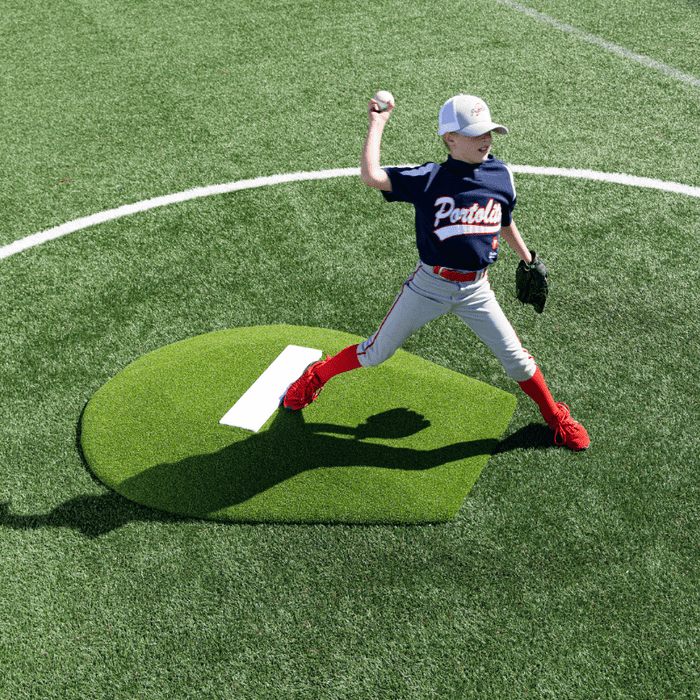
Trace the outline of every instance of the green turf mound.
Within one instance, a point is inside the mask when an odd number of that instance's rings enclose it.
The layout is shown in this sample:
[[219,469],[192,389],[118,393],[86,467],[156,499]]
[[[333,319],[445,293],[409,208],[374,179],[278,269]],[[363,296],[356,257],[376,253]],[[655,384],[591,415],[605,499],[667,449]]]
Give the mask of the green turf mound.
[[191,338],[147,354],[124,369],[94,395],[83,413],[80,443],[89,466],[103,483],[135,502],[177,514],[226,521],[263,522],[421,523],[447,521],[456,513],[492,453],[511,418],[517,400],[511,395],[402,351],[379,367],[348,372],[331,380],[316,402],[299,413],[278,409],[258,433],[221,425],[218,421],[288,344],[316,347],[331,355],[362,338],[330,330],[288,326],[267,326],[221,331]]

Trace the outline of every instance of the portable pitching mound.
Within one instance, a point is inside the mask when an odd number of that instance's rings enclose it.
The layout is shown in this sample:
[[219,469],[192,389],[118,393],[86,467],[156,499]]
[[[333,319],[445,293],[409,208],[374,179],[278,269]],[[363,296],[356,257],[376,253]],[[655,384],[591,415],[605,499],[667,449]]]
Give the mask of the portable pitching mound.
[[314,403],[299,413],[277,408],[257,431],[220,422],[290,345],[321,350],[331,355],[363,338],[331,330],[290,326],[263,326],[214,332],[184,340],[147,354],[123,369],[91,398],[82,415],[80,430],[81,449],[91,470],[107,486],[136,503],[180,515],[221,521],[311,523],[443,523],[453,518],[495,449],[512,416],[517,400],[510,394],[402,351],[379,367],[352,371],[333,378]]

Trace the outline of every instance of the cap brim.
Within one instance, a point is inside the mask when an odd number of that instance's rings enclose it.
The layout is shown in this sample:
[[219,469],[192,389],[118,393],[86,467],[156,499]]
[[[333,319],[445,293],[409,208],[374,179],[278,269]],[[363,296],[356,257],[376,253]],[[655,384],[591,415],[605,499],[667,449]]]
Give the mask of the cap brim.
[[490,122],[481,122],[459,130],[456,132],[468,136],[473,137],[482,135],[490,131],[493,131],[499,134],[504,135],[508,134],[508,129],[501,125]]

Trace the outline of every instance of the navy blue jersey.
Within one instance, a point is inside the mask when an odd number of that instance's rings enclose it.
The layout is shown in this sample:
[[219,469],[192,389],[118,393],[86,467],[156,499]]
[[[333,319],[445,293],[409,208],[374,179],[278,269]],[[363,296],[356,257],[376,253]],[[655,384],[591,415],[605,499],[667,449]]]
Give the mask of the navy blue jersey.
[[473,165],[450,157],[442,164],[430,162],[418,167],[385,167],[392,186],[392,192],[382,191],[387,201],[411,202],[415,208],[416,241],[420,258],[425,264],[469,271],[479,270],[497,260],[500,228],[511,224],[516,195],[512,174],[505,163],[490,155],[484,163]]

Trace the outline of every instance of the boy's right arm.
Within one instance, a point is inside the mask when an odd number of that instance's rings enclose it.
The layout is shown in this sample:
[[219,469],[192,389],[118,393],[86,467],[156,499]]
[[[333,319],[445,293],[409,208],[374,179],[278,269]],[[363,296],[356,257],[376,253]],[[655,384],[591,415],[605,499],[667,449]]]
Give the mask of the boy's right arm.
[[378,111],[376,102],[373,98],[369,104],[368,112],[369,120],[369,126],[366,140],[363,148],[361,160],[361,176],[362,182],[371,187],[382,190],[392,192],[391,182],[387,174],[380,166],[380,148],[383,131],[394,105],[390,105],[386,111]]

